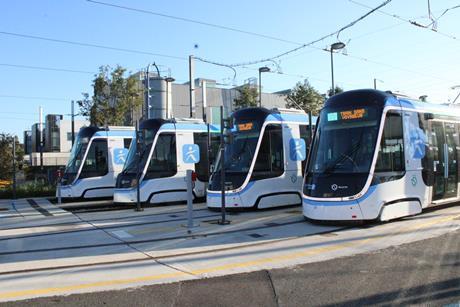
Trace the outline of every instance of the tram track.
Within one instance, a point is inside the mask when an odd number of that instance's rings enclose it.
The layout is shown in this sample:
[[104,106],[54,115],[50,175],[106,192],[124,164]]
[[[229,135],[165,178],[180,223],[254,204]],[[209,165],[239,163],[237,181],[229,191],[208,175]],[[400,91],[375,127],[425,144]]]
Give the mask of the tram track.
[[[76,246],[68,246],[48,248],[35,249],[25,250],[20,250],[4,252],[0,252],[0,256],[3,256],[19,254],[25,254],[43,252],[52,252],[70,250],[84,249],[104,247],[123,246],[123,245],[138,244],[159,242],[171,240],[176,240],[192,238],[203,238],[221,235],[244,232],[249,231],[254,231],[264,229],[268,229],[278,227],[303,223],[306,223],[303,217],[301,219],[287,222],[283,223],[267,223],[262,226],[253,227],[249,227],[225,231],[208,232],[208,233],[191,234],[165,237],[153,239],[149,239],[126,241],[115,242],[111,243],[97,244],[92,244]],[[352,227],[351,226],[347,226],[347,229]]]
[[[235,246],[218,248],[210,250],[186,252],[159,256],[147,256],[143,253],[145,257],[142,258],[119,260],[68,265],[36,268],[0,272],[0,276],[3,276],[17,274],[23,274],[39,272],[44,272],[54,270],[75,269],[82,268],[130,263],[150,262],[154,261],[158,263],[159,260],[166,259],[204,254],[215,252],[230,251],[242,248],[262,246],[282,242],[286,242],[298,239],[319,235],[324,235],[347,230],[357,227],[355,226],[344,226],[338,228],[326,230],[308,234],[260,242],[250,243],[243,246]],[[175,239],[187,238],[206,237],[215,235],[224,234],[270,228],[296,224],[305,222],[305,220],[280,224],[228,231],[197,235],[179,236]],[[91,246],[75,247],[69,247],[64,249],[94,248],[112,246],[120,246],[125,245],[129,247],[133,244],[147,243],[152,242],[169,240],[173,240],[176,238],[161,238],[159,239],[130,241],[106,244],[100,244]],[[30,251],[14,252],[0,253],[0,256],[22,253],[28,253],[39,252],[39,250],[28,250]],[[48,249],[51,250],[64,250],[61,248],[57,248],[55,249]]]
[[[146,225],[159,224],[169,222],[174,222],[187,221],[186,216],[185,218],[171,219],[171,218],[163,220],[134,223],[122,225],[102,226],[97,226],[93,225],[94,221],[91,220],[89,221],[82,220],[75,223],[81,224],[82,226],[86,225],[90,228],[81,229],[77,229],[64,231],[60,231],[50,232],[38,234],[33,234],[1,238],[0,236],[0,241],[31,238],[42,237],[54,235],[66,234],[84,232],[122,228],[126,228]],[[214,214],[196,217],[196,219],[219,217],[219,214]],[[47,225],[43,227],[47,227]]]
[[[146,214],[131,216],[125,216],[108,218],[92,219],[84,220],[84,222],[81,221],[65,222],[54,223],[38,225],[26,226],[12,227],[4,228],[0,228],[0,231],[8,230],[23,229],[46,227],[60,226],[69,225],[81,224],[85,222],[97,222],[112,221],[129,219],[133,219],[147,217],[166,215],[175,215],[187,212],[184,210],[179,211],[175,211],[158,213]],[[197,209],[193,210],[193,213],[203,211],[209,211],[206,207],[201,209]],[[78,213],[74,215],[77,216]]]

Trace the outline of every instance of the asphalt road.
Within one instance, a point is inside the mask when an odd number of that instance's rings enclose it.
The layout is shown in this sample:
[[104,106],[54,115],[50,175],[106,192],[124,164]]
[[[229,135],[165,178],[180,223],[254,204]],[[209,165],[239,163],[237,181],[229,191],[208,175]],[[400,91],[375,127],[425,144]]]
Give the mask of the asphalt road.
[[111,291],[27,300],[0,304],[2,306],[20,306],[25,305],[42,306],[224,306],[320,306],[345,305],[349,306],[366,305],[430,305],[441,306],[445,305],[460,306],[460,230],[439,237],[385,249],[380,251],[292,267],[212,278],[115,291]]

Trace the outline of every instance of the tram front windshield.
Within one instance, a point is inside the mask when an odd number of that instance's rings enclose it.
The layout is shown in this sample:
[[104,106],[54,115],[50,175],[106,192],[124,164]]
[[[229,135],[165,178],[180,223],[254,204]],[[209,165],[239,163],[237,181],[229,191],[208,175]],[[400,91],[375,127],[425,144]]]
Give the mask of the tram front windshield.
[[304,192],[307,196],[318,197],[342,197],[355,195],[362,190],[368,177],[377,140],[381,114],[376,107],[366,106],[355,108],[326,108],[322,110],[306,174]]
[[71,151],[69,159],[64,172],[63,180],[63,184],[70,184],[74,181],[76,177],[83,160],[86,150],[87,150],[90,139],[88,136],[83,136],[79,134],[76,139]]
[[[256,155],[256,149],[261,129],[260,124],[255,121],[249,121],[235,121],[234,128],[231,133],[232,133],[232,143],[226,146],[224,161],[225,177],[226,189],[238,189],[244,182],[249,173],[252,162]],[[213,190],[221,190],[221,176],[221,157],[219,156],[216,168],[211,180],[210,189]]]
[[157,134],[158,129],[142,129],[141,131],[143,134],[143,141],[140,145],[140,154],[138,155],[136,154],[137,148],[136,143],[136,139],[133,139],[132,144],[130,147],[127,158],[122,173],[125,174],[136,174],[138,166],[139,164],[139,170],[142,172],[147,160],[152,147],[153,142],[156,134]]

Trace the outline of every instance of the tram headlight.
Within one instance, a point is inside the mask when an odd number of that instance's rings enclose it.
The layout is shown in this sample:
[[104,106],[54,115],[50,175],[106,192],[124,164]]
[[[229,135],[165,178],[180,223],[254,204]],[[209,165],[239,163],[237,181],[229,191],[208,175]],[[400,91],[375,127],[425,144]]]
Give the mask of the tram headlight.
[[131,188],[135,187],[138,183],[138,180],[135,175],[120,174],[117,179],[117,180],[116,188]]

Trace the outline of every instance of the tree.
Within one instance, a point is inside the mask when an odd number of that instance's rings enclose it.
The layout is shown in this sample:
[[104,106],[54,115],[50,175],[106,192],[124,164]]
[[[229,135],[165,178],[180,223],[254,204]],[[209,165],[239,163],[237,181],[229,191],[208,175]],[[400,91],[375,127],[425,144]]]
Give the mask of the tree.
[[332,87],[328,89],[327,94],[326,94],[328,98],[332,97],[333,95],[338,94],[344,92],[343,88],[340,87],[336,85],[335,88],[335,93],[333,93]]
[[235,107],[237,109],[248,107],[257,107],[258,105],[258,93],[257,89],[246,84],[242,86],[237,89],[238,93],[238,97],[234,99]]
[[425,95],[423,95],[419,97],[419,100],[422,102],[427,102],[427,97],[429,96]]
[[[0,179],[12,179],[12,167],[13,155],[12,146],[13,136],[9,134],[5,133],[0,133]],[[18,170],[22,164],[24,152],[22,147],[19,143],[16,137],[13,138],[16,143],[16,166]]]
[[126,69],[118,65],[113,71],[109,66],[103,66],[99,68],[99,72],[93,81],[93,94],[92,98],[88,93],[82,93],[83,99],[77,102],[80,109],[80,114],[87,117],[90,121],[92,125],[102,126],[103,125],[128,125],[133,124],[132,112],[141,106],[143,102],[142,92],[139,89],[138,81],[135,76],[124,77]]
[[303,83],[299,82],[291,91],[288,95],[286,99],[287,103],[287,107],[295,108],[299,108],[303,109],[307,113],[311,111],[313,115],[317,115],[322,107],[324,103],[324,98],[306,79]]

